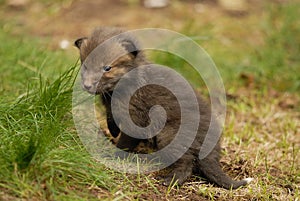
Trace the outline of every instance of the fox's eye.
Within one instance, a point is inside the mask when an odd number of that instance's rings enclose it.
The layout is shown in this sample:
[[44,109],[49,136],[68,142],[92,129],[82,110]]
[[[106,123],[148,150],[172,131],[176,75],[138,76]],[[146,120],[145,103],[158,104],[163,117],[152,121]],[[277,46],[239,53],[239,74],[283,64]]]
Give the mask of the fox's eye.
[[103,70],[106,72],[110,71],[112,67],[110,66],[105,66],[104,65]]

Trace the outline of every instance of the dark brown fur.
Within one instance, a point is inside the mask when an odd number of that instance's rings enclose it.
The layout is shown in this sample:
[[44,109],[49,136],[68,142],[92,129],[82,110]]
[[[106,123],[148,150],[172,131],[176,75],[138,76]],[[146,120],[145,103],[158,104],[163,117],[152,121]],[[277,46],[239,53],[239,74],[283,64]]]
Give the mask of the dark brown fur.
[[[106,109],[108,127],[112,135],[116,137],[120,135],[119,140],[116,145],[119,148],[129,151],[134,151],[135,149],[142,140],[131,137],[120,131],[119,126],[115,122],[112,116],[111,107],[111,98],[116,84],[120,78],[132,69],[149,63],[146,59],[142,52],[137,50],[138,43],[131,35],[126,35],[104,47],[103,45],[103,50],[96,51],[96,59],[86,64],[83,63],[95,48],[106,40],[123,32],[122,30],[114,28],[97,28],[89,38],[82,38],[77,40],[75,44],[80,50],[80,56],[83,64],[81,73],[83,88],[90,93],[95,94],[100,94],[104,105]],[[234,189],[246,184],[248,180],[235,181],[228,177],[222,170],[219,162],[220,156],[220,144],[215,145],[213,151],[205,158],[201,160],[198,157],[199,152],[206,135],[211,119],[211,113],[209,105],[199,96],[197,98],[201,115],[198,132],[191,146],[185,154],[170,167],[171,171],[164,179],[164,184],[169,185],[174,177],[178,184],[182,184],[193,174],[199,174],[205,176],[209,181],[227,189],[233,188]],[[138,90],[135,95],[131,100],[129,108],[131,117],[135,124],[142,127],[149,125],[150,121],[148,113],[151,107],[155,105],[160,105],[165,109],[167,116],[167,120],[164,129],[156,136],[150,140],[154,150],[160,150],[169,144],[173,139],[178,130],[180,124],[181,118],[180,108],[175,96],[167,90],[157,85],[149,85]],[[168,158],[175,157],[172,151],[166,155],[162,155],[162,161]],[[110,66],[112,70],[103,73],[99,68],[105,66]],[[139,76],[139,79],[147,79],[145,73]],[[113,55],[122,55],[116,60],[112,59]],[[174,85],[179,84],[177,80],[173,80]],[[123,105],[121,97],[118,104]],[[125,90],[123,96],[127,95]],[[218,125],[215,132],[218,132]],[[176,153],[176,146],[174,150]]]

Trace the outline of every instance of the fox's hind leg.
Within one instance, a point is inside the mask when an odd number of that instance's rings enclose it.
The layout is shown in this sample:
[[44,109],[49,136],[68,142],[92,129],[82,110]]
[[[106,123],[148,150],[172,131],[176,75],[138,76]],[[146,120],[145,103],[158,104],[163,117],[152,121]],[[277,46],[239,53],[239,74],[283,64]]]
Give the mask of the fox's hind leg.
[[173,183],[177,182],[178,185],[181,185],[192,175],[193,171],[193,160],[187,160],[184,156],[181,158],[168,168],[170,170],[171,170],[167,175],[163,177],[163,185],[168,186]]

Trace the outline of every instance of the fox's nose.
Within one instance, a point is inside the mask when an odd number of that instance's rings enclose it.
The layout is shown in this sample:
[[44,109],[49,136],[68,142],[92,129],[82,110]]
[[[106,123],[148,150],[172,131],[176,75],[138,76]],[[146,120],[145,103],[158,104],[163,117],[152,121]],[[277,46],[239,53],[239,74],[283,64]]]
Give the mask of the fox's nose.
[[83,86],[85,90],[90,90],[92,87],[92,85],[88,85],[84,84]]

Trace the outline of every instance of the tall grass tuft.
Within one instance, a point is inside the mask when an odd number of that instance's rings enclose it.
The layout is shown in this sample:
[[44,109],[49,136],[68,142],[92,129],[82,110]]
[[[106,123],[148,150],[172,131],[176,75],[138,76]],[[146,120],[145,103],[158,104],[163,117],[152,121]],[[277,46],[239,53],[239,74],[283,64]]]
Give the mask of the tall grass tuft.
[[28,93],[25,94],[16,99],[13,103],[5,102],[5,98],[0,98],[0,163],[0,188],[9,189],[9,193],[17,197],[24,197],[28,198],[38,196],[54,198],[56,194],[69,193],[71,186],[76,186],[76,188],[82,188],[81,192],[87,191],[89,185],[94,184],[105,188],[109,188],[109,181],[106,175],[103,171],[101,166],[93,161],[82,146],[73,128],[72,116],[71,114],[72,88],[78,71],[75,65],[64,73],[51,83],[45,80],[40,76],[39,86],[34,89],[28,89]]

